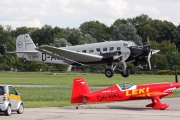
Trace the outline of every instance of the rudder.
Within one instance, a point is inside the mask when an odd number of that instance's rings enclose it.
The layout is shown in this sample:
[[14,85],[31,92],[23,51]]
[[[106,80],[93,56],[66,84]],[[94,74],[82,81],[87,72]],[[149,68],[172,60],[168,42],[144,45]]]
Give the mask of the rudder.
[[24,35],[19,35],[16,40],[16,52],[18,57],[22,57],[23,56],[25,52],[32,51],[33,51],[37,48],[36,47],[34,43],[29,35],[30,34],[22,34]]
[[89,87],[84,78],[75,78],[73,82],[72,93],[71,99],[71,103],[84,103],[83,98],[83,96],[88,94],[92,93]]

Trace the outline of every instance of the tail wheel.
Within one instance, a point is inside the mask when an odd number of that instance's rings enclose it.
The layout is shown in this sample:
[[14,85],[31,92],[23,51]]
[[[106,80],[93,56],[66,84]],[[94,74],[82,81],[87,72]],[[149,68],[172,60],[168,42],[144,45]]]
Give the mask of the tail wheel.
[[22,114],[24,110],[24,108],[23,104],[20,104],[19,109],[17,111],[18,114]]
[[114,71],[111,69],[106,69],[105,72],[106,77],[110,78],[114,75]]
[[126,69],[125,72],[123,72],[120,74],[124,77],[128,77],[130,74],[130,70],[128,69]]
[[6,116],[10,116],[12,111],[11,110],[11,106],[9,104],[7,108],[4,112]]

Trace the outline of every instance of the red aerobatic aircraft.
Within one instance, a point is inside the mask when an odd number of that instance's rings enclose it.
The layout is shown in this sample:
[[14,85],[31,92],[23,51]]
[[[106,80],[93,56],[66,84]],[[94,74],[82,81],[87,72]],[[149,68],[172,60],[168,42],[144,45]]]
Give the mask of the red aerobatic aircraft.
[[[147,84],[135,85],[128,83],[116,84],[112,86],[93,92],[90,89],[84,78],[75,78],[73,84],[71,102],[72,104],[76,104],[80,105],[81,104],[85,104],[91,102],[102,102],[117,101],[134,100],[147,99],[151,99],[152,101],[153,102],[145,106],[147,107],[151,107],[155,109],[159,109],[163,110],[167,108],[170,105],[161,103],[160,99],[173,93],[176,89],[180,87],[180,82],[179,84],[177,77],[177,73],[176,76],[176,81],[174,82],[167,82],[157,83]],[[78,106],[75,108],[78,109]]]

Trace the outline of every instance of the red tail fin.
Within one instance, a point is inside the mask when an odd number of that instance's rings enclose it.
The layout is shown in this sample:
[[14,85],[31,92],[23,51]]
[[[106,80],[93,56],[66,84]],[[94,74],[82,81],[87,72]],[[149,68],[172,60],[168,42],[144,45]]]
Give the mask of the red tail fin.
[[73,84],[72,90],[71,103],[83,103],[83,97],[86,93],[87,94],[91,93],[91,91],[88,85],[84,79],[85,78],[75,78]]

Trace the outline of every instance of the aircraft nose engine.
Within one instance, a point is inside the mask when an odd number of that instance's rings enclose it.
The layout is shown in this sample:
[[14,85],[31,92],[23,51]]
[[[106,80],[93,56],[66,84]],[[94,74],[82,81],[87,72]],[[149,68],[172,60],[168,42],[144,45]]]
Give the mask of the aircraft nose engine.
[[147,45],[143,46],[134,46],[130,47],[131,53],[131,59],[135,59],[134,65],[137,66],[140,64],[141,65],[143,65],[147,63],[148,62],[149,69],[151,70],[151,64],[150,60],[152,53],[153,50],[150,45]]
[[147,45],[143,46],[143,51],[144,55],[148,55],[149,53],[150,51],[151,53],[151,46],[150,45]]

